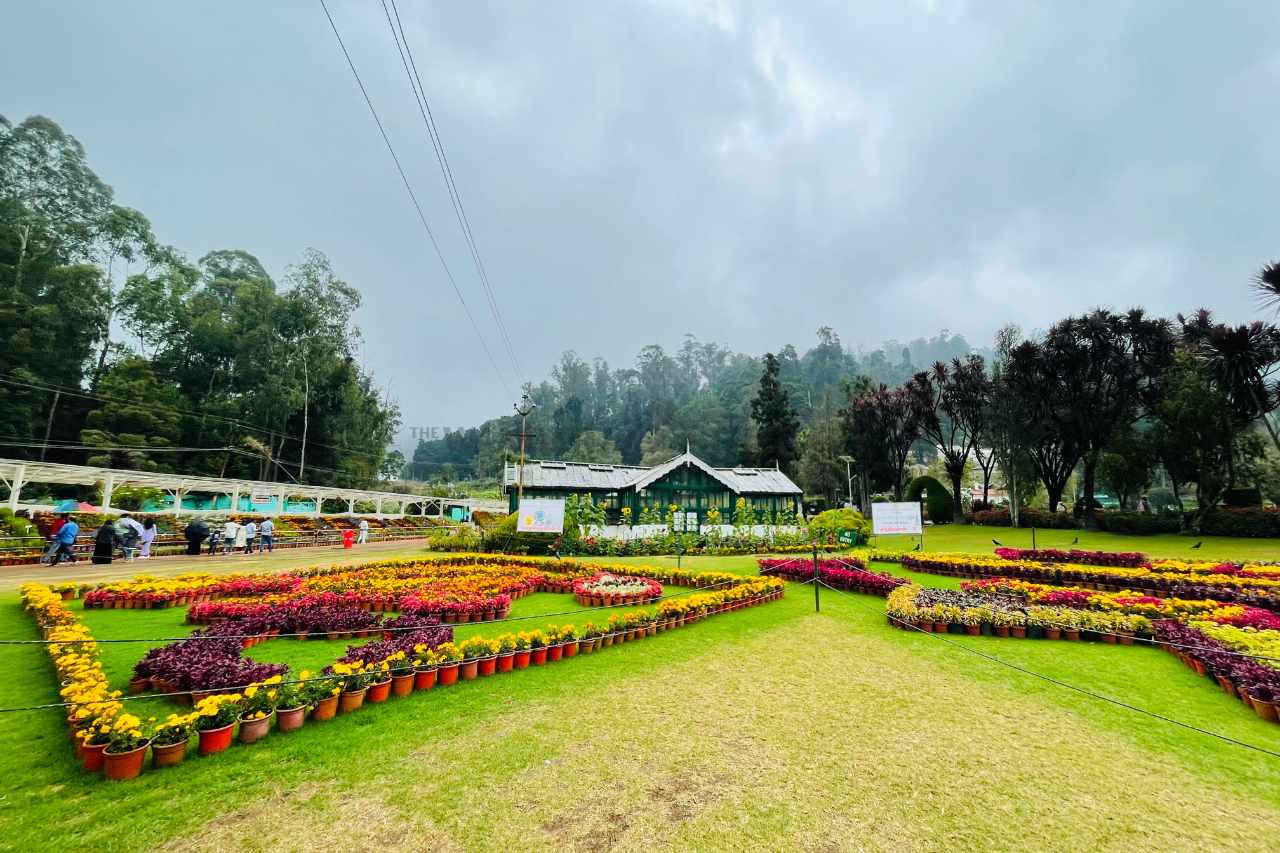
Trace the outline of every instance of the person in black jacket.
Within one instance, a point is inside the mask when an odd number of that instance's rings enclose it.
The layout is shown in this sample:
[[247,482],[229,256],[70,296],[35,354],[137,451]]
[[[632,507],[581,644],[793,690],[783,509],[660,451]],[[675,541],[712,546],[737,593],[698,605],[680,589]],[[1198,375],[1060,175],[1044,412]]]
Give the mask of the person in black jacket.
[[186,555],[199,556],[203,541],[209,537],[209,526],[199,519],[194,519],[183,529],[187,544]]
[[95,564],[112,564],[114,550],[118,539],[114,524],[108,519],[99,529],[95,537],[95,546],[91,560]]

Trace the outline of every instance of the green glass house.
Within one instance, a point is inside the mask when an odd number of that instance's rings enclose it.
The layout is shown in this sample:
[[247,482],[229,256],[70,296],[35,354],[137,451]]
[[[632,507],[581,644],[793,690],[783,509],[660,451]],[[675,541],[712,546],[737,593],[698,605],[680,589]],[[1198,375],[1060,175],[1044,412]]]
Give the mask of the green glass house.
[[[687,451],[658,466],[633,466],[545,460],[527,460],[523,467],[523,494],[529,498],[567,498],[572,495],[590,495],[599,503],[604,503],[609,523],[617,523],[623,507],[630,507],[632,520],[637,522],[645,508],[653,509],[664,516],[673,503],[681,513],[697,513],[698,524],[705,523],[708,510],[717,509],[725,524],[732,521],[734,507],[739,497],[745,498],[757,513],[801,512],[802,491],[786,474],[774,468],[714,468]],[[503,485],[512,513],[516,508],[520,465],[508,462],[504,470]]]

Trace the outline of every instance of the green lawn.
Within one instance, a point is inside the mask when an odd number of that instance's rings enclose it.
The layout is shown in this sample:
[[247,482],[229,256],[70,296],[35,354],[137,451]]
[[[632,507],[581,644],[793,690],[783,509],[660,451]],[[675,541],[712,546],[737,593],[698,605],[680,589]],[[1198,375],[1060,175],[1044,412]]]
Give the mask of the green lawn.
[[[966,653],[934,636],[902,632],[886,626],[881,599],[823,591],[821,613],[814,613],[812,589],[792,586],[785,599],[561,663],[418,694],[206,759],[114,784],[78,772],[58,712],[0,715],[0,844],[11,849],[182,850],[422,849],[509,850],[859,849],[876,850],[1261,850],[1280,834],[1280,761],[1073,693]],[[1280,749],[1280,727],[1264,723],[1168,655],[1150,648],[951,636],[953,640],[1029,668],[1242,740]],[[38,646],[0,647],[0,706],[55,700],[52,669]],[[171,631],[181,616],[173,611],[92,611],[95,632]],[[254,656],[333,657],[342,643],[277,641],[252,649]],[[35,637],[30,622],[9,595],[0,600],[0,637]],[[684,559],[690,568],[754,572],[750,557]],[[536,595],[518,601],[513,614],[558,611],[568,596]],[[107,652],[112,676],[123,676],[142,649]],[[618,563],[671,565],[675,560],[639,558]],[[953,580],[922,576],[934,586]]]

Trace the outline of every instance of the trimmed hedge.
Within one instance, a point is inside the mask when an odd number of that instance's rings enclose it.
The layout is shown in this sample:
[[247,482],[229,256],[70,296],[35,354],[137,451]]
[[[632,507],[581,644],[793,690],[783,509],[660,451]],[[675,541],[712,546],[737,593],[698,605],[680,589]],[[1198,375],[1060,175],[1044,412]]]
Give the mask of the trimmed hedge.
[[921,476],[912,480],[908,487],[905,497],[906,501],[919,501],[923,492],[927,491],[926,509],[929,520],[936,524],[951,522],[954,517],[953,499],[950,488],[944,485],[933,477]]
[[1097,512],[1093,514],[1099,529],[1110,532],[1141,535],[1163,533],[1176,533],[1180,531],[1179,520],[1176,515],[1158,515],[1133,512]]
[[1200,531],[1203,535],[1261,538],[1280,537],[1280,508],[1229,508],[1219,507],[1207,511],[1202,520]]
[[[1041,510],[1025,507],[1020,510],[1020,527],[1035,527],[1043,529],[1072,529],[1076,527],[1074,520],[1068,513],[1051,513]],[[979,525],[1007,527],[1011,527],[1011,518],[1009,509],[1001,509],[982,511],[973,514],[972,522]]]

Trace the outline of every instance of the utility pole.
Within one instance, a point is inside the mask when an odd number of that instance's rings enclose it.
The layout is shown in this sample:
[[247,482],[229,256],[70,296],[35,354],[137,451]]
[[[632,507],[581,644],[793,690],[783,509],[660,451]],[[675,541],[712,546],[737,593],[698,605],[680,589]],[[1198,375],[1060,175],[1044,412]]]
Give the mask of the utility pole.
[[60,398],[60,390],[55,389],[47,420],[44,438],[40,453],[40,461],[44,461],[48,447],[51,434],[51,430],[55,412]]
[[854,504],[853,493],[853,483],[851,471],[851,465],[853,458],[848,455],[842,455],[837,458],[846,463],[846,474],[849,506],[852,508]]
[[532,400],[527,392],[522,395],[521,401],[514,405],[514,409],[521,419],[519,464],[518,471],[518,488],[517,511],[523,494],[523,470],[525,462],[526,444],[528,435],[526,427],[527,418],[537,406]]
[[301,351],[304,377],[304,423],[301,442],[298,482],[303,482],[305,469],[305,458],[307,435],[309,423],[309,374],[307,364],[305,343]]

